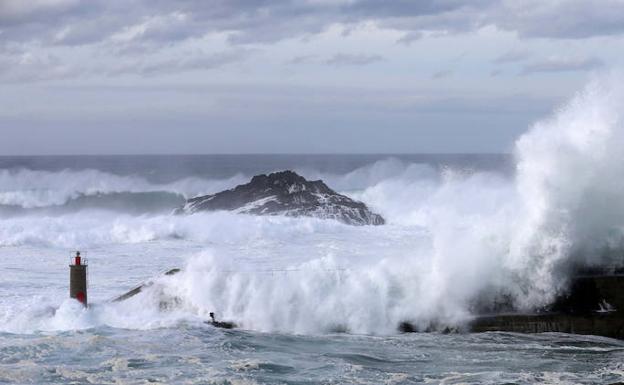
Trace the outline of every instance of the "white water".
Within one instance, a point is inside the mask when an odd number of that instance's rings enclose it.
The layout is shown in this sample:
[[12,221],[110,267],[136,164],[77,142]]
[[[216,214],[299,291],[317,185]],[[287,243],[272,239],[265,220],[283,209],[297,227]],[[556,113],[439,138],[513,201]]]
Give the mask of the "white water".
[[[620,248],[624,221],[624,158],[623,96],[614,78],[596,80],[552,116],[534,125],[517,141],[515,152],[517,171],[515,175],[453,169],[439,169],[389,158],[345,174],[322,173],[309,168],[298,170],[309,179],[321,178],[334,188],[364,202],[387,219],[389,225],[377,227],[351,227],[334,222],[308,218],[254,217],[229,213],[205,213],[189,216],[147,214],[139,216],[93,209],[51,216],[26,214],[0,220],[0,250],[4,267],[21,270],[19,259],[45,254],[45,263],[31,267],[34,283],[12,281],[0,286],[0,331],[28,333],[38,330],[66,330],[104,325],[140,329],[205,320],[211,311],[248,329],[309,334],[344,329],[354,333],[393,333],[399,321],[410,320],[424,328],[430,324],[455,325],[469,319],[472,302],[485,293],[510,294],[519,307],[528,308],[544,305],[565,285],[565,267],[582,259],[589,263],[603,263],[597,256],[605,247]],[[61,205],[78,196],[117,192],[169,191],[188,196],[220,190],[244,181],[248,175],[222,180],[187,178],[158,186],[139,176],[119,176],[95,170],[53,172],[25,170],[0,171],[0,203],[28,208]],[[77,248],[90,250],[92,286],[90,295],[95,307],[85,310],[66,298],[66,251]],[[109,304],[105,300],[162,271],[179,265],[185,269],[177,276],[158,278],[155,287],[121,304]],[[159,300],[178,297],[180,306],[165,312],[159,310]]]
[[158,192],[168,192],[181,195],[187,198],[214,193],[237,184],[246,182],[244,177],[239,174],[224,180],[208,180],[192,177],[184,178],[172,183],[160,184],[149,183],[143,176],[121,176],[93,169],[76,171],[72,170],[53,171],[22,169],[12,170],[0,169],[0,205],[18,206],[24,208],[35,208],[62,205],[81,196],[91,196],[101,194],[119,193]]

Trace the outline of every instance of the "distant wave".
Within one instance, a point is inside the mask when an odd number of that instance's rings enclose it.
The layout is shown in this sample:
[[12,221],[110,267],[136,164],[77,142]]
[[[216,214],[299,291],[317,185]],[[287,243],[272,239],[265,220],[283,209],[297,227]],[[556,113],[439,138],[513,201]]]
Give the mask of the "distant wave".
[[119,192],[97,193],[90,195],[80,194],[67,200],[64,204],[32,207],[23,207],[19,205],[0,205],[0,215],[8,216],[27,215],[49,215],[56,216],[91,209],[108,210],[126,214],[137,215],[152,213],[153,214],[171,213],[174,209],[183,205],[186,199],[183,195],[175,192],[157,191],[151,191],[149,192]]
[[[189,197],[216,192],[233,186],[244,181],[245,177],[241,175],[235,175],[228,179],[216,180],[209,180],[198,178],[186,178],[167,184],[157,184],[151,183],[141,176],[122,176],[91,169],[78,171],[69,170],[55,171],[21,169],[0,169],[0,205],[8,207],[19,207],[27,209],[66,205],[71,202],[73,206],[85,203],[87,197],[97,197],[110,200],[113,196],[121,199],[133,197],[122,193],[135,193],[164,192]],[[99,199],[91,199],[90,202],[95,202]]]
[[[21,169],[0,169],[0,215],[45,214],[57,215],[91,208],[126,212],[130,214],[143,213],[162,213],[182,204],[184,200],[190,197],[218,192],[249,181],[251,175],[237,174],[225,179],[207,179],[196,177],[185,177],[169,183],[161,184],[150,182],[141,175],[122,176],[93,169],[52,171]],[[366,189],[386,183],[401,182],[409,184],[417,183],[422,187],[426,184],[433,189],[440,178],[438,170],[425,164],[408,163],[391,157],[343,174],[323,173],[309,168],[295,169],[309,179],[322,179],[335,190],[364,199],[369,197],[362,194]],[[403,196],[405,203],[410,201],[409,196]]]

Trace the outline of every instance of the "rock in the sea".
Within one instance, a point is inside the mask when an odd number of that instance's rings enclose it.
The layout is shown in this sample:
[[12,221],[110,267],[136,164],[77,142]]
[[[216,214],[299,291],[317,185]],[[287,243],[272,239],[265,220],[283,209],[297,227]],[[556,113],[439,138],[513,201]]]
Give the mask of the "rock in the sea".
[[211,195],[197,197],[188,200],[181,211],[188,213],[203,211],[226,210],[247,214],[264,215],[308,216],[326,219],[334,219],[350,225],[381,225],[386,223],[381,216],[370,211],[364,203],[353,200],[346,196],[339,194],[330,188],[322,180],[310,181],[292,171],[284,171],[263,175],[254,176],[249,183]]

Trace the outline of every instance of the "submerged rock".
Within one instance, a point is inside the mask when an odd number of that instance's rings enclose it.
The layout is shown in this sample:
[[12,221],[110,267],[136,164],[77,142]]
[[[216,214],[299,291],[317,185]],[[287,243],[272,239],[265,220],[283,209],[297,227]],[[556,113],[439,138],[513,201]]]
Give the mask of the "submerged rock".
[[381,225],[386,223],[381,216],[370,211],[366,205],[336,192],[330,188],[322,180],[310,181],[292,171],[284,171],[265,175],[255,175],[249,183],[218,193],[189,199],[180,211],[187,213],[206,211],[226,210],[245,214],[264,215],[307,216],[328,219],[334,219],[350,225]]

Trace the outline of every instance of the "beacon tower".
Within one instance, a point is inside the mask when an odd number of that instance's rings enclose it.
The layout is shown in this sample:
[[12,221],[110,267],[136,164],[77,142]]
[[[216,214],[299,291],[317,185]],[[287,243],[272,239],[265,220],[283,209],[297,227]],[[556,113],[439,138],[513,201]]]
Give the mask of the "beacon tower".
[[88,268],[87,260],[81,257],[79,251],[77,251],[75,256],[71,258],[70,265],[70,297],[75,299],[82,303],[87,308],[87,266]]

